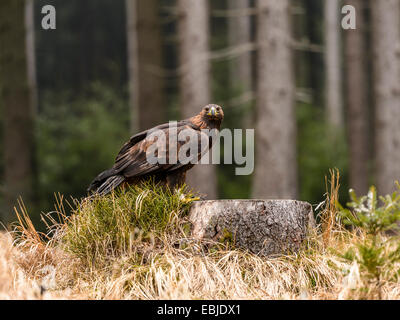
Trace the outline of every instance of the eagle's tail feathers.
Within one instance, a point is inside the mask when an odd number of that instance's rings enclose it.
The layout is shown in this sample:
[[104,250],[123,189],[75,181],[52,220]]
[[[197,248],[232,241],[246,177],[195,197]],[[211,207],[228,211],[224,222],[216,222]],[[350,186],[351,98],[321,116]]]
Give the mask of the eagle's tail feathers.
[[101,195],[105,195],[109,193],[124,182],[125,181],[125,177],[121,175],[110,176],[104,183],[103,182],[100,186],[95,192]]
[[102,172],[93,180],[87,190],[88,192],[92,191],[96,191],[106,180],[108,178],[112,176],[114,176],[118,173],[113,169],[109,169]]

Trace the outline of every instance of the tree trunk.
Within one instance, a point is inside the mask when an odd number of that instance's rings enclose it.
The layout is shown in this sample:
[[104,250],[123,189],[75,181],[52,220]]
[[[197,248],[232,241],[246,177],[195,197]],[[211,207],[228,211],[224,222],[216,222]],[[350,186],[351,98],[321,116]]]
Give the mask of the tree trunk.
[[[231,80],[234,88],[240,87],[245,92],[252,90],[252,79],[251,56],[250,52],[242,53],[238,58],[231,60],[230,73]],[[251,42],[251,33],[250,16],[245,16],[229,17],[228,21],[229,31],[229,38],[230,46],[234,47],[246,44]],[[250,5],[250,0],[231,0],[228,3],[231,10],[249,9]]]
[[32,99],[30,95],[26,55],[25,0],[1,0],[0,5],[0,44],[7,44],[0,47],[0,61],[1,103],[3,107],[4,133],[4,154],[5,158],[4,165],[4,181],[5,211],[3,215],[3,221],[11,221],[13,214],[12,210],[18,197],[22,196],[25,202],[29,202],[32,196],[33,130],[33,118]]
[[[252,59],[251,51],[240,54],[240,57],[235,58],[230,61],[230,76],[231,86],[235,91],[238,90],[242,94],[250,92],[253,90]],[[232,16],[228,18],[229,44],[231,48],[251,43],[251,26],[250,15]],[[254,122],[253,115],[249,110],[249,103],[240,105],[243,110],[242,128],[250,128]],[[237,11],[248,9],[250,6],[250,0],[228,0],[229,9]]]
[[164,94],[163,81],[159,71],[162,67],[162,48],[161,31],[159,23],[158,8],[158,0],[148,0],[144,1],[136,0],[126,0],[129,73],[129,88],[131,112],[131,131],[134,132],[147,129],[167,121],[166,116],[166,102]]
[[292,200],[219,200],[215,201],[200,201],[193,203],[190,209],[189,218],[192,224],[192,236],[199,239],[210,239],[219,242],[230,242],[236,246],[246,249],[256,254],[265,256],[273,254],[285,253],[289,251],[296,251],[300,248],[308,233],[309,229],[315,226],[312,207],[309,203]]
[[[202,107],[210,103],[210,66],[208,58],[209,46],[209,21],[207,0],[179,0],[178,5],[180,14],[179,21],[179,37],[180,63],[181,77],[180,81],[181,99],[181,111],[184,118],[187,118],[199,113]],[[216,199],[217,195],[217,183],[215,166],[211,165],[197,164],[194,168],[188,171],[187,184],[195,190],[207,195],[207,199]]]
[[38,104],[37,81],[36,76],[36,66],[35,43],[34,4],[34,0],[25,0],[25,14],[26,36],[26,50],[27,64],[28,82],[31,95],[31,104],[33,112],[35,113],[37,112]]
[[340,30],[341,26],[339,18],[340,11],[339,4],[339,0],[325,0],[325,56],[326,82],[325,86],[327,118],[328,123],[332,129],[338,128],[342,126],[343,122],[342,90],[341,83],[342,76],[341,71],[342,70],[340,54],[341,50],[340,47],[341,40],[340,39]]
[[295,198],[297,194],[297,170],[296,147],[296,122],[294,110],[294,79],[292,67],[291,32],[289,9],[289,0],[276,1],[272,0],[258,0],[259,15],[258,20],[258,80],[256,98],[257,117],[256,130],[256,151],[255,174],[253,180],[253,197],[260,198]]
[[348,130],[350,179],[350,187],[354,189],[358,194],[366,194],[368,190],[368,175],[369,143],[368,116],[369,112],[367,72],[365,60],[365,54],[366,50],[365,25],[363,14],[364,6],[364,0],[348,0],[347,4],[354,6],[357,14],[357,30],[345,30],[345,53],[346,69],[347,73],[346,78],[346,90],[348,114],[347,119]]
[[400,0],[375,1],[371,1],[373,44],[373,53],[375,109],[375,167],[376,186],[381,194],[386,194],[394,191],[394,180],[400,180],[400,80],[400,24],[399,20],[400,16]]

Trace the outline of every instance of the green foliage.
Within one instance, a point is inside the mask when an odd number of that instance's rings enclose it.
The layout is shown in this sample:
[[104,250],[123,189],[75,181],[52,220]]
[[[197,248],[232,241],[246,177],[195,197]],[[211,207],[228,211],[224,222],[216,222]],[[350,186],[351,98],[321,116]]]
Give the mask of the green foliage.
[[[387,231],[395,231],[399,229],[398,224],[400,217],[400,196],[399,192],[394,192],[393,194],[379,197],[379,203],[376,189],[372,185],[367,196],[357,197],[354,191],[350,190],[350,196],[352,201],[348,204],[349,209],[345,209],[338,203],[339,210],[344,223],[356,229],[356,232],[365,233],[365,236],[361,238],[342,255],[345,259],[358,262],[364,278],[367,284],[375,283],[378,293],[379,299],[382,294],[380,289],[382,284],[383,272],[385,266],[394,266],[396,262],[400,262],[400,244],[398,235],[387,238],[384,233]],[[400,272],[394,268],[388,268],[393,272],[392,276],[396,276]],[[399,191],[400,185],[397,184]]]
[[[227,199],[232,199],[251,198],[251,175],[245,175],[241,176],[235,175],[235,169],[237,168],[237,164],[223,164],[223,161],[225,153],[224,146],[224,142],[222,138],[221,143],[221,163],[218,167],[218,189],[220,194],[220,198]],[[242,154],[245,154],[246,150],[246,137],[244,133],[242,139]]]
[[367,271],[366,275],[371,278],[380,279],[380,270],[383,268],[384,264],[388,262],[386,258],[383,246],[376,244],[378,243],[371,242],[371,239],[367,239],[364,243],[361,243],[357,245],[359,256],[358,261],[362,268],[363,268]]
[[389,230],[398,229],[397,223],[400,219],[400,195],[397,191],[392,194],[378,197],[383,205],[379,206],[376,188],[372,186],[369,191],[367,196],[357,197],[354,190],[350,190],[349,193],[352,201],[346,205],[351,209],[346,209],[339,205],[341,212],[345,224],[361,228],[369,235],[376,236],[381,232]]
[[82,0],[52,0],[51,4],[57,9],[57,28],[51,32],[42,28],[40,23],[42,7],[50,3],[46,0],[35,0],[34,4],[38,19],[35,24],[35,31],[37,70],[39,97],[45,92],[49,91],[61,94],[66,90],[75,94],[85,92],[93,81],[100,81],[115,89],[125,85],[127,80],[127,70],[125,20],[125,1],[121,0]]
[[346,200],[348,194],[343,190],[348,190],[347,185],[348,168],[347,155],[347,149],[345,135],[343,131],[336,131],[333,139],[325,121],[323,109],[304,103],[297,106],[298,136],[297,137],[298,151],[299,178],[300,192],[300,199],[314,204],[321,202],[321,196],[325,191],[325,185],[324,176],[326,176],[330,168],[338,168],[341,173],[341,187],[339,197]]
[[224,228],[222,232],[222,236],[221,237],[219,240],[219,242],[227,245],[233,248],[235,240],[234,238],[234,234],[226,228]]
[[48,95],[44,98],[45,102],[37,123],[37,152],[41,207],[46,212],[53,204],[49,202],[53,197],[53,193],[57,192],[77,198],[85,195],[87,186],[96,175],[113,164],[113,159],[122,145],[129,137],[129,112],[127,103],[115,92],[100,84],[95,84],[91,86],[90,98],[83,97],[73,98],[68,94],[58,95]]
[[[230,71],[229,67],[233,60],[217,61],[212,63],[213,73],[213,97],[215,97],[215,101],[223,106],[225,111],[225,117],[221,127],[233,129],[240,128],[244,128],[244,119],[250,120],[250,126],[254,126],[254,102],[250,101],[245,103],[239,102],[235,102],[233,97],[239,97],[245,93],[243,88],[240,83],[233,87],[226,85],[231,82],[229,77]],[[229,199],[247,198],[251,197],[251,183],[252,175],[242,176],[235,175],[236,164],[224,164],[222,160],[224,157],[224,143],[221,139],[221,164],[217,167],[218,177],[218,189],[220,198]],[[245,154],[246,148],[245,132],[242,137],[242,154]]]
[[173,193],[156,184],[152,180],[142,184],[124,188],[106,196],[96,196],[84,200],[77,205],[63,227],[60,239],[65,250],[80,258],[84,264],[92,265],[111,261],[115,257],[130,253],[143,242],[155,242],[157,237],[173,232],[177,232],[188,207],[192,200],[191,195],[186,193],[186,188],[184,187]]

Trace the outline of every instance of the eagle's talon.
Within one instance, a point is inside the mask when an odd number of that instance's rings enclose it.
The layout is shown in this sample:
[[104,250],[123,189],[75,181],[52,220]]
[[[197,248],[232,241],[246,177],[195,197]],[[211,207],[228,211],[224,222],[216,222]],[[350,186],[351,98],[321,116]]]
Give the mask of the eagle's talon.
[[189,203],[196,201],[198,201],[201,199],[198,197],[196,197],[188,195],[182,195],[181,200],[182,202],[186,204]]
[[174,191],[181,195],[179,197],[182,202],[186,204],[186,203],[190,203],[192,202],[201,200],[202,199],[198,196],[196,196],[191,193],[185,193],[180,191],[182,190],[176,190]]

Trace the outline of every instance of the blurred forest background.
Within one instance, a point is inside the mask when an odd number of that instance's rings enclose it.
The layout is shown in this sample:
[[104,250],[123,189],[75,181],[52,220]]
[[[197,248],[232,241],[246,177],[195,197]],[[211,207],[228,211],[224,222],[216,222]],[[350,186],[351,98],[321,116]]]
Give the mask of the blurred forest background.
[[[212,198],[296,198],[316,204],[322,200],[325,192],[325,178],[330,168],[337,167],[341,173],[341,200],[345,202],[348,188],[352,187],[359,193],[366,193],[369,184],[376,184],[380,193],[390,192],[400,175],[400,0],[154,0],[0,0],[0,7],[0,192],[0,221],[7,222],[14,220],[12,208],[21,194],[31,215],[38,221],[40,212],[52,211],[55,192],[78,198],[85,196],[87,186],[98,173],[111,166],[122,144],[134,133],[161,123],[194,115],[207,103],[221,104],[225,112],[224,128],[256,128],[255,172],[250,176],[235,176],[234,165],[195,167],[189,181],[192,187],[207,193]],[[352,5],[356,10],[356,30],[344,30],[341,26],[343,5]],[[52,4],[56,10],[56,29],[43,30],[41,7]]]

